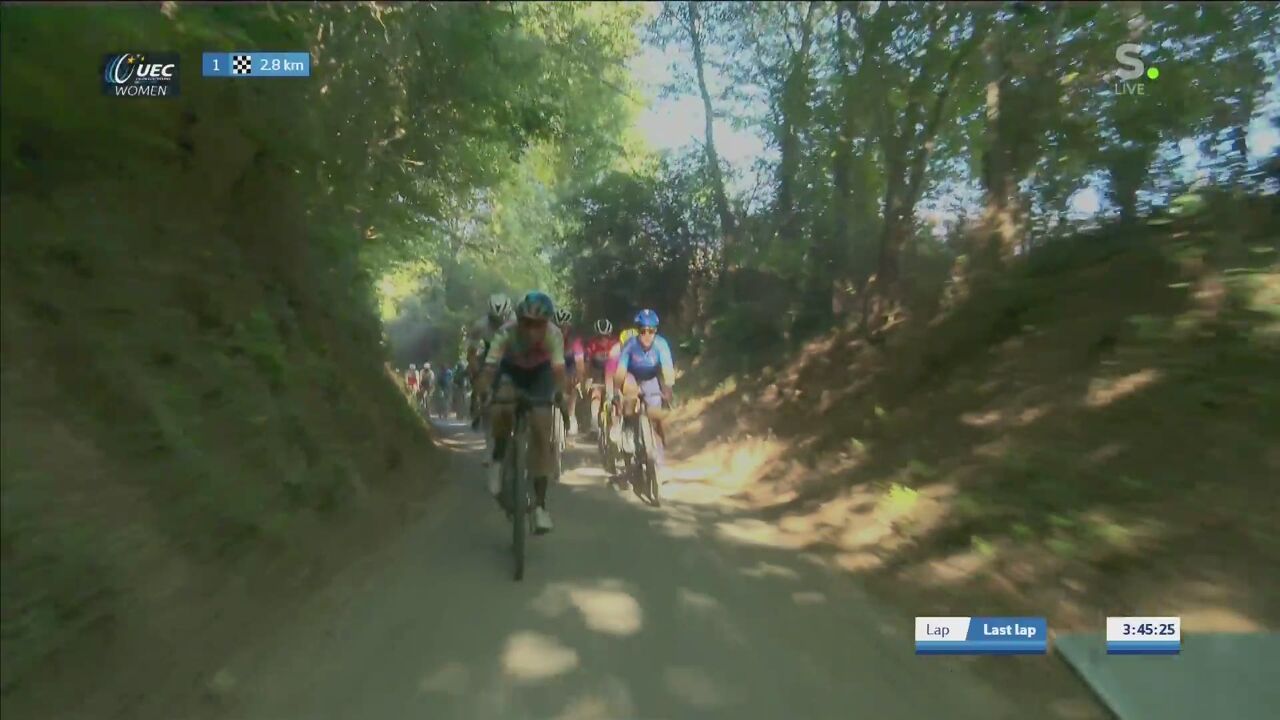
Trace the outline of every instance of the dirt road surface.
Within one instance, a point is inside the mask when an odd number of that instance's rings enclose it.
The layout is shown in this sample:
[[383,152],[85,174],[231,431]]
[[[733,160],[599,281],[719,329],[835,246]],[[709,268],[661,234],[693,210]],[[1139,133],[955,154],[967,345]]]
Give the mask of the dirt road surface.
[[973,719],[1023,718],[1035,715],[973,672],[970,659],[914,656],[911,618],[875,604],[848,578],[805,559],[804,553],[743,543],[733,530],[754,522],[708,497],[685,472],[666,486],[664,508],[652,508],[609,484],[585,441],[570,451],[567,475],[552,490],[556,532],[532,539],[526,580],[512,581],[509,524],[483,488],[479,438],[459,424],[440,425],[441,442],[457,453],[451,475],[424,518],[396,540],[344,572],[260,647],[247,647],[210,683],[218,697],[217,717],[250,720],[456,718],[550,719],[631,718],[780,718]]

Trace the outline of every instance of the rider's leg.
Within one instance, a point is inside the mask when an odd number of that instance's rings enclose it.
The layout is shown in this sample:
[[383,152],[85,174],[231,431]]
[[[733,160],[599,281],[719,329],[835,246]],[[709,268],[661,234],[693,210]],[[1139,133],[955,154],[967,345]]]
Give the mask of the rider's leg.
[[658,446],[654,448],[655,458],[659,464],[663,464],[665,445],[666,441],[663,424],[665,416],[662,405],[662,395],[660,381],[656,378],[640,382],[639,388],[643,396],[643,400],[647,406],[647,412],[658,440]]
[[577,417],[576,413],[577,395],[577,379],[576,375],[568,376],[567,408],[568,418],[565,429],[567,435],[577,434]]
[[545,509],[548,480],[553,470],[551,440],[552,411],[559,411],[552,408],[540,407],[535,409],[529,414],[532,445],[530,461],[530,467],[533,472],[537,506]]
[[494,393],[494,404],[489,409],[490,417],[491,459],[492,463],[489,467],[488,480],[488,487],[491,493],[497,496],[501,491],[501,475],[503,464],[503,457],[509,440],[514,417],[514,388],[508,376],[501,373],[497,382],[497,387]]

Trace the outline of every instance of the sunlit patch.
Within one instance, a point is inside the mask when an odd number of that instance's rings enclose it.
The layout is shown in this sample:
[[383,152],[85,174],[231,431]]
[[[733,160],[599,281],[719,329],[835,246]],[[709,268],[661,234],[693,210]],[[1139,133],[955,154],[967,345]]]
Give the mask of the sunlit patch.
[[966,425],[972,427],[989,427],[998,424],[1002,418],[1002,413],[996,409],[984,412],[969,412],[963,413],[960,417],[961,422]]
[[867,551],[857,551],[840,553],[835,558],[836,565],[849,572],[864,572],[876,569],[882,566],[884,562],[882,558],[873,552]]
[[516,681],[525,682],[534,682],[569,673],[581,664],[577,651],[561,643],[555,638],[530,631],[522,631],[513,635],[508,639],[502,655],[502,666],[505,673]]
[[982,552],[975,549],[956,553],[944,558],[936,559],[912,568],[905,573],[908,579],[927,587],[933,587],[958,584],[972,581],[994,561],[995,555]]
[[795,549],[803,548],[806,543],[800,536],[783,533],[776,526],[761,520],[743,518],[732,521],[723,521],[716,524],[717,533],[724,539],[747,545]]
[[554,716],[555,720],[612,720],[616,718],[627,718],[639,716],[626,681],[616,677],[606,677],[601,681],[593,684],[589,691],[570,700],[559,714]]
[[534,602],[534,607],[545,615],[558,617],[570,608],[577,610],[587,628],[600,633],[618,636],[628,636],[637,633],[642,625],[642,612],[639,604],[634,597],[623,589],[623,584],[616,580],[602,580],[591,586],[575,583],[553,583]]
[[470,680],[470,673],[466,666],[458,662],[450,662],[424,677],[419,686],[421,693],[440,693],[458,696],[468,693]]
[[677,593],[677,603],[681,607],[698,611],[713,611],[722,608],[721,603],[712,596],[685,588],[680,588]]
[[699,527],[696,521],[669,516],[662,517],[662,519],[651,524],[656,527],[660,528],[663,533],[670,537],[677,538],[695,538],[700,534]]
[[793,569],[787,567],[764,561],[760,561],[756,565],[742,570],[742,574],[754,578],[781,578],[789,580],[799,580],[800,576],[798,572]]
[[670,692],[696,707],[703,708],[717,707],[725,704],[727,700],[726,695],[704,670],[694,667],[669,667],[664,673],[664,682]]
[[797,605],[808,606],[824,604],[828,601],[824,593],[813,591],[805,591],[803,592],[796,592],[792,594],[792,599]]
[[1119,399],[1151,385],[1162,378],[1162,372],[1153,368],[1148,368],[1118,378],[1110,379],[1096,379],[1091,382],[1085,401],[1086,405],[1094,408],[1106,406]]

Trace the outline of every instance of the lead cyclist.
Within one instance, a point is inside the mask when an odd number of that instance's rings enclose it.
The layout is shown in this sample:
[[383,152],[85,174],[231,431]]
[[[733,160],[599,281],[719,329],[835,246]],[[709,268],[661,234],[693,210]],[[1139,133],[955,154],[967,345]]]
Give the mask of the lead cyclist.
[[[535,291],[526,295],[516,308],[517,320],[504,326],[495,337],[485,358],[485,365],[475,389],[485,407],[496,394],[496,402],[492,410],[491,434],[493,439],[492,462],[488,469],[488,491],[501,501],[503,455],[510,440],[514,416],[514,402],[517,390],[537,399],[551,400],[550,405],[532,408],[529,415],[532,444],[530,462],[536,499],[534,511],[534,530],[539,533],[549,532],[553,526],[547,503],[547,490],[552,469],[553,451],[551,444],[551,411],[563,411],[567,387],[563,335],[554,323],[555,307],[549,295]],[[496,393],[492,392],[495,380],[499,380]]]

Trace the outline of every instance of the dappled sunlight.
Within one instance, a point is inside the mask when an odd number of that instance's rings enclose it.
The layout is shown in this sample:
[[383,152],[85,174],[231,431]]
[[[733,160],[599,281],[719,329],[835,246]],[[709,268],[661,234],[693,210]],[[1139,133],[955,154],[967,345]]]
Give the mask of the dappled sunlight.
[[719,522],[715,525],[718,536],[723,539],[743,545],[792,549],[801,549],[807,545],[809,541],[798,535],[785,533],[772,523],[750,518],[741,518],[736,520]]
[[797,605],[804,606],[810,606],[826,604],[828,600],[827,596],[823,593],[815,591],[801,591],[792,593],[792,599]]
[[1163,374],[1160,370],[1153,368],[1147,368],[1118,378],[1106,379],[1096,379],[1091,382],[1084,402],[1088,407],[1097,408],[1106,406],[1121,398],[1134,393],[1153,384],[1162,378]]
[[602,468],[592,467],[581,467],[562,474],[559,480],[559,484],[572,487],[593,487],[604,486],[608,481],[610,476]]
[[[683,501],[694,503],[705,503],[719,500],[730,494],[742,491],[764,476],[788,448],[786,444],[775,439],[748,438],[739,441],[713,445],[685,461],[672,464],[668,470],[667,479],[680,482]],[[718,492],[695,490],[690,486],[696,483]]]
[[636,717],[638,713],[629,686],[623,679],[610,676],[593,683],[593,687],[569,701],[562,711],[554,716],[555,720],[612,720],[623,717]]
[[425,694],[444,694],[456,696],[466,695],[471,689],[470,685],[471,675],[466,665],[457,661],[447,663],[424,677],[419,686],[420,691]]
[[728,701],[727,693],[706,671],[696,667],[686,666],[668,667],[663,674],[664,684],[668,691],[697,708],[705,709],[724,706]]
[[578,583],[551,583],[533,602],[534,609],[548,617],[559,617],[571,608],[577,611],[586,627],[596,632],[617,636],[630,636],[639,632],[643,623],[642,611],[638,602],[619,580],[601,580],[589,585]]
[[668,536],[674,538],[694,538],[700,535],[700,526],[696,519],[678,517],[670,515],[665,515],[660,519],[652,521],[650,525],[658,529]]
[[777,578],[789,580],[799,580],[800,576],[798,572],[791,568],[761,560],[753,566],[741,569],[741,573],[746,576],[760,579],[769,578]]
[[501,657],[502,667],[506,675],[518,682],[538,682],[569,673],[580,666],[580,658],[577,651],[563,644],[555,638],[531,631],[520,631],[509,637]]
[[708,612],[717,611],[723,608],[722,604],[712,596],[685,588],[680,588],[677,592],[677,603],[680,608],[701,612]]

